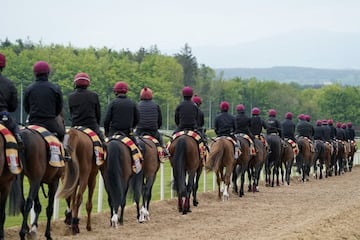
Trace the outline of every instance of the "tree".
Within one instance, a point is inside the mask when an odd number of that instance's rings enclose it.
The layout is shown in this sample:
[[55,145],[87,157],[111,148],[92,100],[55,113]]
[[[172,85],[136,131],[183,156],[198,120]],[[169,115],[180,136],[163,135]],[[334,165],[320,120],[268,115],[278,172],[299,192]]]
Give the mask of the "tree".
[[198,66],[197,62],[196,57],[192,55],[191,49],[189,45],[185,44],[184,48],[180,51],[180,54],[176,54],[175,57],[180,64],[182,65],[183,69],[183,84],[186,86],[194,86],[198,71]]

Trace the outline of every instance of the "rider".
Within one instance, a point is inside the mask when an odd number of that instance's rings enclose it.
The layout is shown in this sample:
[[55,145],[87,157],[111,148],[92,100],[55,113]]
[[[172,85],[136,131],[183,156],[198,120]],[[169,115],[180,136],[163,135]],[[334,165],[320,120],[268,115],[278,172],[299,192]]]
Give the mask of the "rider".
[[162,136],[158,130],[162,125],[162,113],[159,105],[152,100],[153,96],[152,91],[149,87],[144,87],[140,93],[140,102],[138,103],[139,115],[139,121],[135,133],[139,136],[144,134],[148,134],[156,138],[159,142],[163,149],[164,156],[168,156],[169,154],[166,147],[164,146]]
[[347,123],[347,128],[348,136],[350,141],[354,141],[355,139],[355,131],[352,127],[352,123],[350,122]]
[[200,107],[202,103],[202,99],[197,95],[194,95],[192,98],[192,102],[193,102],[198,106],[199,110],[198,120],[197,125],[197,131],[199,132],[203,139],[207,149],[209,150],[208,147],[207,139],[206,134],[205,135],[206,129],[204,127],[204,114],[201,110]]
[[314,140],[319,140],[324,141],[325,139],[324,126],[323,128],[321,120],[317,120],[316,122],[316,126],[314,128]]
[[300,114],[299,116],[299,120],[301,120],[297,123],[296,128],[297,132],[299,136],[306,137],[310,140],[311,140],[314,134],[314,129],[312,125],[307,121],[305,116],[304,114]]
[[191,100],[191,99],[193,95],[193,91],[191,87],[187,86],[186,86],[182,89],[183,101],[176,107],[175,112],[175,122],[177,126],[176,132],[184,130],[189,130],[196,131],[198,127],[199,111],[200,113],[199,109],[196,104],[194,104]]
[[266,123],[267,127],[267,135],[274,134],[276,134],[282,137],[282,133],[280,121],[276,119],[276,110],[274,109],[270,109],[268,113],[269,118],[268,119]]
[[334,120],[330,119],[328,121],[328,126],[329,126],[331,130],[330,132],[330,136],[331,140],[335,140],[336,138],[336,129],[334,125],[333,126],[333,121]]
[[12,115],[8,113],[13,112],[17,109],[18,101],[17,94],[17,90],[14,83],[1,74],[6,65],[6,56],[0,53],[0,119],[4,124],[14,135],[18,144],[19,150],[23,149],[23,142],[19,133],[19,129],[18,125]]
[[283,134],[284,140],[285,138],[289,139],[294,140],[292,141],[296,142],[295,135],[295,125],[293,121],[292,120],[293,116],[292,112],[287,112],[285,115],[285,120],[281,123]]
[[50,70],[49,64],[44,61],[38,61],[33,65],[33,70],[36,80],[26,88],[24,96],[24,107],[25,111],[28,115],[28,124],[41,126],[45,128],[56,135],[58,139],[62,142],[64,138],[65,132],[65,127],[63,124],[62,126],[57,122],[56,117],[62,113],[63,107],[63,95],[61,90],[59,86],[52,83],[48,81]]
[[68,103],[72,122],[72,126],[81,126],[89,128],[97,134],[101,141],[104,147],[105,147],[103,134],[100,129],[101,108],[98,95],[96,92],[88,90],[88,86],[90,85],[90,78],[88,74],[80,72],[81,73],[76,74],[73,81],[74,81],[75,90],[69,94]]
[[253,155],[257,153],[256,152],[254,146],[254,137],[252,133],[250,132],[251,122],[251,118],[248,117],[245,113],[245,107],[243,104],[239,104],[236,106],[237,114],[235,117],[235,132],[236,134],[240,133],[248,135],[251,138],[249,139],[251,152]]
[[[15,86],[12,81],[11,81],[1,74],[6,65],[6,56],[0,53],[0,120],[13,134],[16,140],[18,145],[18,150],[20,154],[24,147],[23,142],[19,133],[19,129],[18,125],[15,120],[9,112],[15,112],[18,104],[17,94],[17,90]],[[21,170],[18,162],[10,161],[10,169],[14,174],[18,174]]]
[[114,100],[112,100],[108,106],[104,121],[105,136],[109,137],[116,134],[122,134],[128,137],[140,148],[141,147],[136,139],[133,134],[133,130],[137,125],[139,121],[139,112],[137,104],[133,101],[127,97],[128,87],[127,82],[120,81],[115,83],[113,90],[116,97]]
[[260,116],[260,110],[258,107],[254,107],[251,111],[252,115],[251,120],[250,132],[256,137],[260,137],[263,129],[267,129],[266,123]]

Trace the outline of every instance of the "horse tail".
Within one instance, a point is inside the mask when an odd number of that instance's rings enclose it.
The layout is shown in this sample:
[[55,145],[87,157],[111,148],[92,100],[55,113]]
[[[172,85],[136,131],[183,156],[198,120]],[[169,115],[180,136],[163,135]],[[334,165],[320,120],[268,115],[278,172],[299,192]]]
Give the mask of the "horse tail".
[[[22,173],[17,175],[16,176],[14,181],[13,181],[9,195],[9,215],[12,216],[18,215],[20,213],[23,199],[23,190],[22,181],[23,183],[23,178]],[[18,196],[22,196],[22,197],[20,197]]]
[[126,188],[123,173],[121,165],[125,162],[124,156],[121,152],[119,141],[113,140],[108,143],[107,148],[107,156],[106,160],[107,162],[107,166],[105,172],[108,193],[110,196],[111,201],[111,205],[113,209],[117,210],[124,199],[125,189]]
[[80,170],[78,157],[76,153],[77,145],[79,141],[79,139],[78,135],[70,131],[69,134],[69,141],[66,147],[70,149],[67,150],[70,152],[71,156],[71,160],[67,162],[66,161],[65,169],[63,185],[63,187],[59,193],[58,196],[63,198],[67,198],[71,196],[75,191],[78,185],[78,183],[80,175]]
[[212,147],[211,151],[206,163],[205,167],[207,171],[207,172],[212,171],[217,172],[220,167],[221,162],[224,154],[225,145],[223,141],[219,140],[213,144]]
[[186,142],[184,138],[180,137],[177,142],[175,147],[174,160],[174,182],[173,186],[177,192],[179,196],[181,196],[186,193],[184,192],[186,191],[185,186],[185,155],[187,151]]

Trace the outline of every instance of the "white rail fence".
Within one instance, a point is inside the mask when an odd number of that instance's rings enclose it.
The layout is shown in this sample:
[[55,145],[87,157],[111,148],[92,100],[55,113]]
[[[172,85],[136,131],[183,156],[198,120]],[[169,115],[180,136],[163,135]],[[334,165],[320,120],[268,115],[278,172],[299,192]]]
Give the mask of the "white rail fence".
[[[165,171],[164,164],[161,164],[159,172],[157,177],[160,177],[160,200],[164,200],[165,198],[165,186],[166,182],[170,182],[171,181],[173,177],[172,172],[170,167],[171,174],[170,172],[170,179],[165,179]],[[97,201],[97,210],[98,212],[102,212],[103,208],[104,192],[105,191],[103,179],[102,178],[100,173],[99,175],[98,200]],[[53,216],[54,220],[59,218],[59,214],[60,202],[58,198],[56,198],[54,204],[54,212]],[[202,191],[204,192],[208,191],[208,187],[207,189],[208,184],[208,180],[206,171],[203,171],[202,175],[203,179],[203,184]],[[355,153],[354,160],[354,166],[360,164],[360,150]],[[216,177],[214,173],[210,173],[212,174],[212,188],[213,192],[217,187],[216,182]],[[174,193],[171,189],[170,192],[170,198],[174,198]],[[31,222],[34,217],[34,213],[32,210],[31,215]],[[261,174],[261,180],[265,180],[263,178],[264,174]],[[201,186],[199,186],[199,190],[201,190]]]

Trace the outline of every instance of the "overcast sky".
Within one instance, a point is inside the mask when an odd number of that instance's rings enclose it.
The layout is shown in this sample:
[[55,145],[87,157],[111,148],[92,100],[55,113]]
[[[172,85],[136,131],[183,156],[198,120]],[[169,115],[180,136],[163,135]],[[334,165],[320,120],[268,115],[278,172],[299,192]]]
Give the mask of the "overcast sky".
[[334,32],[349,32],[354,33],[360,31],[360,0],[354,0],[132,0],[126,1],[120,0],[1,0],[0,40],[7,38],[11,41],[28,38],[34,42],[41,42],[45,44],[57,43],[66,45],[70,43],[76,47],[106,47],[118,50],[123,49],[137,50],[141,47],[148,48],[156,44],[161,52],[172,54],[179,51],[186,42],[193,48],[208,46],[229,46],[295,31],[314,30],[324,30]]

